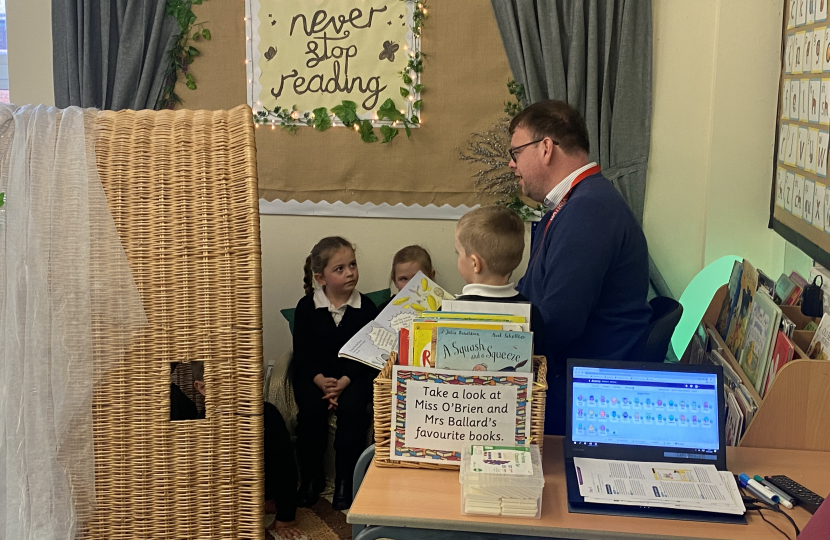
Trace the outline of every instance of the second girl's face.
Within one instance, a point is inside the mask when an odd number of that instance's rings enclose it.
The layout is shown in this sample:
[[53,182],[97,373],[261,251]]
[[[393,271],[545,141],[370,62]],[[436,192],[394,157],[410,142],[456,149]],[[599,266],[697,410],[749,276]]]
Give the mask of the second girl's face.
[[324,269],[322,275],[318,274],[315,276],[318,282],[325,287],[327,293],[336,295],[344,293],[351,293],[355,288],[359,278],[359,274],[354,251],[347,247],[342,247],[330,258],[328,264]]
[[399,291],[403,289],[410,280],[420,271],[422,271],[420,264],[416,261],[412,261],[408,262],[397,263],[394,268],[394,285]]

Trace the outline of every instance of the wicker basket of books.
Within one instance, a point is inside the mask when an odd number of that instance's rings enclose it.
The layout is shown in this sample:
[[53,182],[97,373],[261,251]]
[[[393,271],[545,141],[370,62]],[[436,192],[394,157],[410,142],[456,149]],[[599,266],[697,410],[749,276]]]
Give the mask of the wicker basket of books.
[[[392,408],[393,380],[393,367],[396,362],[396,355],[393,351],[388,361],[374,381],[374,428],[375,446],[374,461],[377,466],[388,467],[420,468],[435,469],[458,469],[460,463],[431,463],[390,460],[390,446],[392,442],[392,420],[394,412]],[[534,382],[532,386],[529,437],[529,442],[538,445],[541,452],[543,445],[545,404],[547,385],[546,381],[547,371],[546,357],[542,356],[533,356],[533,362]]]

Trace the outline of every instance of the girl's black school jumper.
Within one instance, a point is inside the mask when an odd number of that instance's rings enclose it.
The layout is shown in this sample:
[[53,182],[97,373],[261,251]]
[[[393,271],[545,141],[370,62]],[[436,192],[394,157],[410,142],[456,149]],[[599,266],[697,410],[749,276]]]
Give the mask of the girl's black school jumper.
[[347,375],[351,382],[338,398],[337,427],[334,444],[336,455],[335,462],[337,479],[347,480],[351,478],[359,456],[366,447],[367,433],[371,419],[368,406],[372,399],[372,382],[379,371],[358,362],[338,357],[338,352],[355,333],[376,317],[377,312],[374,303],[362,293],[360,309],[347,306],[339,327],[335,325],[332,315],[326,308],[315,309],[313,294],[308,294],[299,301],[295,310],[293,341],[294,350],[292,364],[295,396],[298,405],[297,450],[303,482],[312,481],[322,489],[325,481],[323,459],[328,433],[328,401],[322,399],[323,393],[313,380],[318,373],[337,379]]

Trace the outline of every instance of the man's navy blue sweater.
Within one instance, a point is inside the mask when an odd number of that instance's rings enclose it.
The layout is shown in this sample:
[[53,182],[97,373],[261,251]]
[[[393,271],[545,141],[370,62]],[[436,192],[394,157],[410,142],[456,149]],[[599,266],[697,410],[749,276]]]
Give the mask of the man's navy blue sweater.
[[546,424],[546,434],[550,426],[557,425],[555,432],[564,430],[564,396],[554,395],[564,391],[563,377],[566,358],[579,358],[619,360],[627,358],[649,323],[651,309],[647,301],[648,285],[648,254],[646,240],[641,228],[626,202],[610,182],[599,173],[585,179],[572,190],[570,197],[545,232],[552,213],[547,213],[539,224],[531,250],[531,259],[524,277],[520,280],[517,289],[540,309],[545,323],[546,351],[549,372],[560,379],[549,391]]

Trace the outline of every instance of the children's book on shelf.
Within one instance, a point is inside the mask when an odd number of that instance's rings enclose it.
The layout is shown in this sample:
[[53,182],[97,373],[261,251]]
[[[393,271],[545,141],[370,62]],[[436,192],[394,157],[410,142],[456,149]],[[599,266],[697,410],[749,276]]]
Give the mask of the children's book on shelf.
[[742,347],[744,340],[752,302],[757,288],[757,272],[750,262],[745,259],[742,263],[742,271],[740,285],[740,295],[733,315],[730,321],[725,342],[730,351],[737,357]]
[[743,343],[739,358],[739,364],[757,391],[761,390],[765,371],[771,355],[774,344],[774,340],[777,334],[782,314],[781,310],[764,291],[760,291],[754,297]]
[[687,348],[687,351],[684,355],[683,362],[693,365],[698,365],[706,363],[706,354],[711,348],[709,335],[704,324],[701,322],[692,337]]
[[[793,332],[796,328],[796,324],[785,315],[782,315],[781,326],[780,324],[780,329],[787,337],[792,338]],[[815,328],[812,329],[815,330]]]
[[722,303],[718,318],[716,324],[716,329],[723,339],[725,340],[727,336],[727,331],[740,294],[740,284],[742,271],[743,267],[741,261],[734,261],[732,270],[728,284],[727,293]]
[[783,305],[794,305],[798,298],[800,297],[801,289],[791,278],[782,273],[777,282],[775,290],[780,303]]
[[825,313],[820,322],[806,353],[809,358],[814,359],[827,360],[830,355],[830,315]]
[[730,364],[722,355],[719,351],[714,350],[710,352],[709,359],[712,364],[719,365],[723,368],[724,378],[724,385],[731,391],[735,390],[742,384],[742,380],[739,374],[734,370]]
[[743,414],[744,420],[744,426],[748,427],[754,417],[754,415],[757,411],[758,407],[757,403],[751,395],[748,389],[742,384],[737,387],[734,393],[737,402]]
[[792,360],[795,350],[795,346],[788,336],[779,330],[776,340],[772,355],[766,375],[764,384],[761,392],[759,392],[760,396],[764,398],[772,385],[776,375],[785,364]]
[[744,421],[743,414],[739,406],[734,393],[729,393],[726,402],[727,415],[726,413],[725,431],[726,445],[731,446],[736,446],[740,440],[742,433]]
[[807,280],[796,271],[792,271],[788,277],[799,287],[803,290],[803,289],[807,284]]
[[419,271],[378,316],[354,335],[339,351],[340,357],[357,361],[378,369],[382,368],[389,358],[391,352],[398,349],[398,333],[403,328],[409,328],[410,322],[424,312],[438,310],[443,302],[454,297]]
[[758,281],[757,290],[764,290],[771,298],[775,299],[775,281],[773,280],[762,271],[758,269]]
[[438,326],[433,329],[432,352],[436,368],[472,371],[501,371],[530,372],[532,367],[532,356],[533,334],[529,332],[498,330],[490,330],[458,327]]

